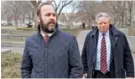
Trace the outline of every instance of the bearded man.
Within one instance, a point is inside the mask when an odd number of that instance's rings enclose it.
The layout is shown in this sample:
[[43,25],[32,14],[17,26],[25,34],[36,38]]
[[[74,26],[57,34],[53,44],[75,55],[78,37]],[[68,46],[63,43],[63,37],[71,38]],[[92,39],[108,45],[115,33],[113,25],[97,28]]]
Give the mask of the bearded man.
[[38,6],[37,11],[37,15],[38,31],[37,33],[31,36],[26,40],[23,57],[22,62],[21,71],[23,79],[24,78],[81,78],[82,76],[83,69],[81,59],[77,42],[75,36],[69,34],[61,31],[58,29],[58,25],[56,21],[56,13],[51,3],[42,3]]

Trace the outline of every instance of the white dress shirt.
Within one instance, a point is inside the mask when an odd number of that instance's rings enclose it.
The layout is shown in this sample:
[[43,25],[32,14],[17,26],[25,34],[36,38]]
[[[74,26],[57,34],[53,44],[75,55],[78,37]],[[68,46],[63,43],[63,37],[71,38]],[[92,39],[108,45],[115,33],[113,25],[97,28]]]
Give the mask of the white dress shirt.
[[52,33],[45,33],[41,30],[40,32],[44,39],[45,39],[45,34],[46,34],[50,37],[54,34]]
[[[107,55],[106,53],[107,59],[107,70],[110,71],[110,67],[109,69],[110,65],[110,61],[111,49],[111,45],[110,40],[109,29],[105,34],[106,50]],[[103,37],[102,33],[100,31],[99,33],[98,39],[97,52],[96,61],[96,65],[95,70],[99,70],[100,72],[100,61],[101,47],[101,41]]]

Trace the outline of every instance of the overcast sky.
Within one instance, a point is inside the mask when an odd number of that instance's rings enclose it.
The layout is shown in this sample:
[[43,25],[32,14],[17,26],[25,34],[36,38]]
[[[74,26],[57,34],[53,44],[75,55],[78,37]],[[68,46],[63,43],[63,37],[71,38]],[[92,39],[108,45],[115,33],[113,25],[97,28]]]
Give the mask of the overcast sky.
[[[64,8],[62,11],[63,12],[69,13],[72,12],[73,8],[72,10],[73,7],[71,3],[70,5],[68,5],[65,7]],[[80,1],[103,1],[101,0],[73,0],[73,2]],[[49,0],[41,0],[41,2],[45,2]],[[59,3],[61,0],[56,0],[56,3]],[[72,0],[68,0],[70,1]],[[52,0],[50,0],[50,1],[51,1]],[[63,0],[64,1],[66,0]]]

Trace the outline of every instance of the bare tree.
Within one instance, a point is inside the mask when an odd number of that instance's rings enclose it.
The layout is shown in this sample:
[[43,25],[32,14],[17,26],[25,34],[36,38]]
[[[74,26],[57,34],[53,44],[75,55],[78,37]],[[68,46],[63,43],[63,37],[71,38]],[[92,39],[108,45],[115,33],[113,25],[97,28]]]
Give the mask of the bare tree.
[[[48,0],[45,2],[49,2],[53,4],[56,12],[57,12],[57,18],[58,18],[62,11],[65,7],[73,2],[72,0],[60,0],[59,2],[56,0]],[[37,5],[42,2],[40,1],[38,2],[34,1],[30,1],[30,3],[34,10],[35,8],[36,10]]]
[[[5,5],[3,5],[3,8],[5,8],[5,12],[7,12],[7,14],[10,13],[12,14],[10,15],[11,17],[14,16],[14,20],[16,25],[18,25],[17,19],[19,15],[18,14],[19,8],[18,10],[19,6],[19,3],[14,1],[9,1],[5,2]],[[9,4],[10,4],[10,5],[9,6]]]
[[54,5],[55,9],[56,13],[57,11],[57,16],[58,18],[64,8],[68,5],[72,3],[74,1],[70,0],[60,0],[57,4],[56,0],[53,0]]
[[133,9],[135,9],[134,4],[135,6],[134,1],[126,1],[127,5],[126,9],[127,7],[127,14],[126,19],[128,23],[128,26],[132,26],[133,15],[134,13],[133,14]]
[[114,24],[116,24],[118,15],[117,16],[118,11],[117,6],[117,2],[115,1],[104,1],[103,4],[107,9],[108,7],[108,11],[112,16]]
[[108,14],[109,12],[111,16],[112,14],[112,16],[113,20],[112,18],[113,23],[117,25],[118,26],[119,26],[123,27],[125,24],[126,10],[126,1],[107,1],[103,2],[104,7],[105,6],[108,11]]
[[8,11],[12,11],[10,9],[6,7],[8,4],[6,2],[2,1],[1,6],[1,18],[2,20],[6,20],[8,24],[10,24],[12,19],[12,13]]
[[25,24],[25,20],[26,22],[28,18],[29,21],[33,20],[32,14],[33,15],[32,13],[34,13],[34,11],[31,6],[28,2],[29,1],[2,1],[2,19],[7,20],[7,22],[11,23],[12,20],[14,20],[15,25],[18,25],[18,23],[21,24],[19,23]]
[[125,9],[126,9],[125,5],[125,1],[120,1],[122,2],[117,2],[119,3],[118,6],[119,11],[120,21],[119,21],[122,27],[124,27],[124,23],[125,15]]
[[133,7],[135,1],[104,1],[103,4],[107,9],[108,7],[108,12],[112,15],[114,24],[117,24],[115,25],[123,27],[126,26],[132,26],[133,15],[134,15],[133,11],[135,8],[135,7]]
[[91,26],[91,24],[95,24],[95,17],[98,12],[104,11],[104,9],[102,5],[101,6],[101,2],[91,1],[80,1],[77,7],[74,7],[77,9],[77,13],[82,16],[77,16],[80,17],[80,21],[81,19],[83,23],[85,20],[85,24],[86,22],[90,28]]

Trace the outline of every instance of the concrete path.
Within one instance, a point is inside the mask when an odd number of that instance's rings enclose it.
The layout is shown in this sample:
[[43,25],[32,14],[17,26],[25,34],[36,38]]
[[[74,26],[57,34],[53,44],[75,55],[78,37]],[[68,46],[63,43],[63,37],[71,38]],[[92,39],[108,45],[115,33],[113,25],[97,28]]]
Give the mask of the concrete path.
[[80,53],[82,53],[83,46],[86,36],[89,31],[90,30],[82,30],[77,37],[77,39],[79,47]]
[[130,47],[133,53],[134,52],[135,54],[135,36],[126,36]]

